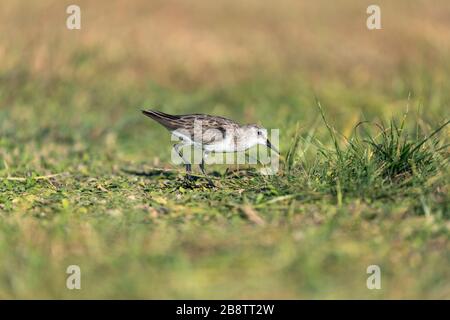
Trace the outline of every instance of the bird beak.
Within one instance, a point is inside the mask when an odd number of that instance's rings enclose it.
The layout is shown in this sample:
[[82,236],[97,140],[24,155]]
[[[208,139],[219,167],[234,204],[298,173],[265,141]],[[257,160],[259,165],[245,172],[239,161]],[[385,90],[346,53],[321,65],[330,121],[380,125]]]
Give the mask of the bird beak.
[[278,150],[274,147],[268,139],[267,138],[266,145],[266,146],[274,151],[278,156],[280,155]]

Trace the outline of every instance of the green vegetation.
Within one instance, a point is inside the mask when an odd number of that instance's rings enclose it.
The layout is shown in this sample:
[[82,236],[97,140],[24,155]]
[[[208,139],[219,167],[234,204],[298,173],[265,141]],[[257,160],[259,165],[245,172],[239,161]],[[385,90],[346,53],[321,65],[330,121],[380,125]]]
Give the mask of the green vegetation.
[[[375,35],[346,56],[351,40],[335,50],[339,60],[329,56],[325,48],[340,34],[350,30],[353,40],[368,37],[366,29],[352,25],[364,8],[350,2],[336,14],[290,0],[280,7],[249,1],[245,8],[219,0],[214,7],[206,0],[180,11],[173,1],[155,1],[144,11],[147,1],[136,1],[136,7],[106,8],[102,12],[98,4],[81,4],[86,21],[81,32],[55,29],[65,8],[49,0],[33,5],[24,12],[17,4],[0,11],[5,30],[0,31],[0,298],[432,298],[450,298],[450,170],[449,166],[450,40],[426,33],[448,26],[443,6],[423,13],[423,3],[408,13],[417,49],[405,55],[395,42],[410,43],[406,32],[392,20],[386,24],[383,44]],[[182,168],[170,165],[170,136],[164,129],[139,113],[142,107],[154,107],[169,113],[207,113],[226,116],[244,123],[260,123],[269,128],[280,128],[281,171],[275,176],[259,176],[256,166],[208,166],[217,188],[210,188],[202,177],[187,184]],[[82,274],[82,290],[66,289],[67,265],[80,265]],[[368,265],[379,265],[382,273],[382,290],[367,290]],[[26,18],[43,14],[48,17],[38,33],[43,44],[34,42],[33,27]],[[298,42],[279,44],[278,39],[284,34],[311,44],[301,51]],[[117,23],[106,27],[91,14],[100,11]],[[373,47],[391,54],[369,60]],[[329,21],[333,26],[316,25],[307,15]],[[304,13],[303,19],[290,16],[294,9]],[[388,27],[398,31],[394,36],[385,32]],[[156,46],[147,47],[148,38],[155,40]],[[266,53],[275,43],[283,47]],[[15,50],[2,50],[9,45]]]

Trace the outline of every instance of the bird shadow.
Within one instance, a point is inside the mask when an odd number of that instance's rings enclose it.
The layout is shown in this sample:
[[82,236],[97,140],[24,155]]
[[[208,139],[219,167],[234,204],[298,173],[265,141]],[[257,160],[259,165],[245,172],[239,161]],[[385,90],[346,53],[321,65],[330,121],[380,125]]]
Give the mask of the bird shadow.
[[169,180],[176,185],[187,189],[210,188],[216,188],[219,181],[223,178],[234,180],[235,179],[240,179],[244,177],[251,177],[259,175],[255,168],[241,168],[233,169],[229,168],[223,173],[214,170],[208,173],[209,178],[203,175],[198,175],[194,173],[188,174],[180,171],[160,168],[153,168],[145,170],[132,169],[128,168],[123,168],[121,169],[124,173],[128,174],[151,179],[154,178],[159,179],[161,178]]
[[[165,169],[154,168],[150,170],[138,170],[134,169],[122,168],[121,170],[126,173],[137,176],[149,178],[164,178],[173,181],[181,186],[186,188],[193,189],[203,186],[201,182],[206,180],[206,187],[215,187],[214,183],[209,179],[203,175],[189,174],[182,173],[178,171],[174,171]],[[214,177],[219,177],[219,173],[215,171]],[[184,176],[183,178],[180,178],[180,174]]]
[[149,178],[158,177],[163,177],[168,179],[172,179],[178,176],[178,172],[174,171],[170,171],[162,169],[141,170],[122,168],[121,170],[126,173],[129,174],[137,176],[145,177]]

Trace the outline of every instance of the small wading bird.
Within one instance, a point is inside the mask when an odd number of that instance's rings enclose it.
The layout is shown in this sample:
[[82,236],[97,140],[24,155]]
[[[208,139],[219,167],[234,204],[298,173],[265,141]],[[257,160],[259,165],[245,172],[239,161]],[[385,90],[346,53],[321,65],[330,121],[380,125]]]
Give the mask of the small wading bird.
[[183,160],[186,167],[186,173],[191,172],[191,162],[183,157],[181,151],[184,146],[193,146],[202,150],[202,159],[199,165],[201,172],[206,176],[205,167],[205,160],[209,153],[214,152],[219,152],[223,153],[244,151],[259,144],[264,145],[276,152],[279,156],[278,150],[271,143],[267,137],[267,130],[255,124],[247,125],[240,125],[234,121],[223,117],[202,114],[170,115],[159,111],[151,110],[142,110],[143,114],[151,118],[161,124],[174,135],[181,140],[173,146]]

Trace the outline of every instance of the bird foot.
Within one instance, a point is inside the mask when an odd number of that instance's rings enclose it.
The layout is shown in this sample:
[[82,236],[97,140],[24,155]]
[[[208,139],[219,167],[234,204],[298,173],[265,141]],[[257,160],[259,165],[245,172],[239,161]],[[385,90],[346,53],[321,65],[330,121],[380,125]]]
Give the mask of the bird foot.
[[207,186],[212,187],[216,187],[216,186],[212,180],[207,176],[204,177],[200,176],[196,176],[188,174],[186,174],[184,179],[184,183],[188,186],[192,186],[192,184],[202,178],[206,179],[207,183]]

